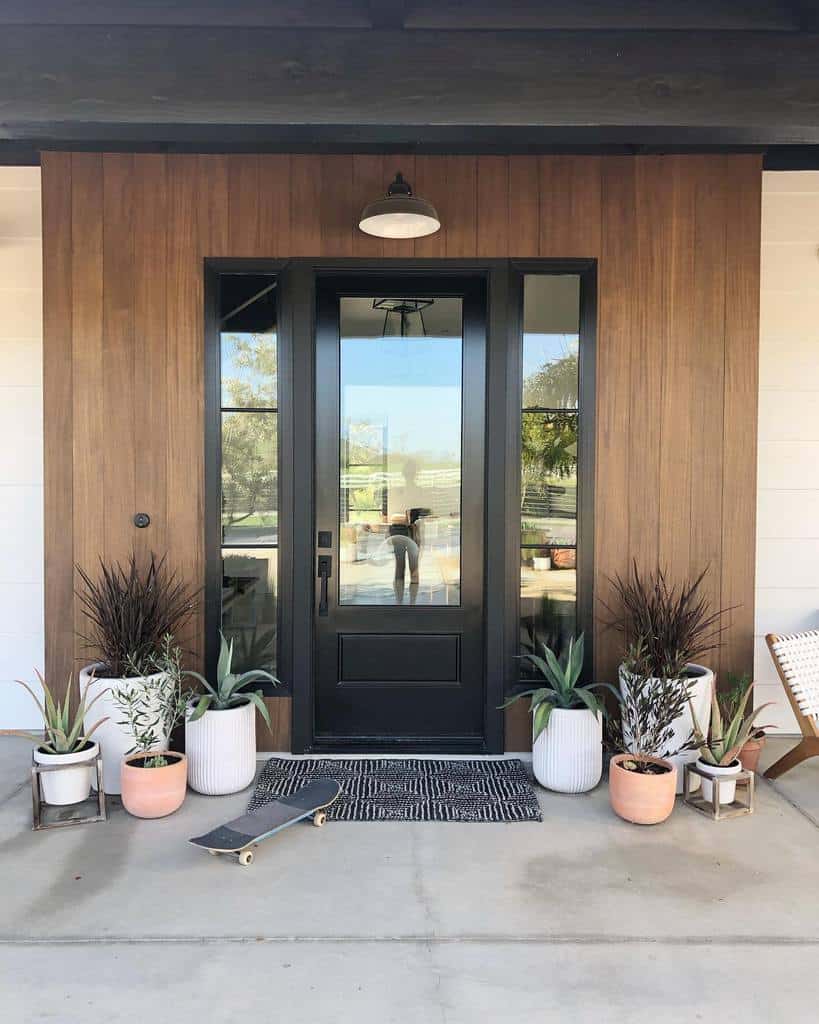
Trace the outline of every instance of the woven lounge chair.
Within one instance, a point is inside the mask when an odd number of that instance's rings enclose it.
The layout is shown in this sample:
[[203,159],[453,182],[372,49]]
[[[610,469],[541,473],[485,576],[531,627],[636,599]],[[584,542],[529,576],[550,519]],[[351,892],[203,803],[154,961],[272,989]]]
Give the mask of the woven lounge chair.
[[766,778],[775,779],[810,757],[819,755],[819,629],[800,633],[783,635],[768,634],[766,640],[772,657],[804,738],[795,747],[776,762],[764,773]]

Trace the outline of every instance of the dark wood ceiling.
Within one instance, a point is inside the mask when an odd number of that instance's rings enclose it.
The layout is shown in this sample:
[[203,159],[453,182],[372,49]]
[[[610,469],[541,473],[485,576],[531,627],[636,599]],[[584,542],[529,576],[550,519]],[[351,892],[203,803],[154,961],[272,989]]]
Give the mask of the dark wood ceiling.
[[620,146],[681,147],[819,144],[819,2],[770,0],[589,0],[317,0],[71,0],[5,0],[0,6],[0,138],[7,146],[82,145],[260,148],[562,148]]

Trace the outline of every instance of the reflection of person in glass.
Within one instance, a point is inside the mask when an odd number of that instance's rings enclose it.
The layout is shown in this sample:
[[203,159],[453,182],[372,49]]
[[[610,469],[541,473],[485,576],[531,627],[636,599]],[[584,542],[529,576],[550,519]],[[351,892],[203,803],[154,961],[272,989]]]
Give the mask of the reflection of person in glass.
[[423,501],[427,496],[417,483],[418,466],[413,458],[407,458],[403,467],[404,485],[389,489],[387,514],[389,539],[394,551],[395,561],[395,582],[404,582],[406,563],[409,563],[410,583],[416,586],[419,582],[419,560],[422,541],[422,519],[430,514],[430,509],[423,507]]

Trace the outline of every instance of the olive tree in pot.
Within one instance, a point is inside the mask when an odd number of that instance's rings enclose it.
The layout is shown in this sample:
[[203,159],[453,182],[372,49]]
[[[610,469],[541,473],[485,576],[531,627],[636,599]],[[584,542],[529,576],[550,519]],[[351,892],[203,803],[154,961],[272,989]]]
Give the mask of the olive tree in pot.
[[713,785],[711,778],[724,779],[719,788],[719,804],[731,804],[735,798],[736,782],[732,780],[743,770],[739,755],[745,745],[758,727],[754,724],[758,714],[773,703],[768,702],[746,714],[746,707],[752,690],[749,686],[737,705],[731,718],[723,718],[723,712],[715,687],[712,693],[710,727],[702,729],[692,706],[691,711],[694,740],[700,754],[695,765],[704,774],[711,777],[702,779],[703,798],[709,802],[713,801]]
[[[691,734],[680,745],[674,737],[679,734],[677,723],[687,702],[691,683],[669,678],[653,678],[635,675],[623,692],[618,715],[609,720],[609,741],[617,753],[611,759],[609,770],[609,793],[612,809],[623,819],[636,824],[657,824],[667,819],[673,811],[677,787],[677,767],[672,758],[683,749],[690,747]],[[669,750],[669,757],[657,757],[656,750]]]
[[577,640],[571,639],[566,650],[559,660],[547,645],[542,646],[542,656],[530,653],[524,655],[541,674],[545,685],[516,694],[504,704],[504,708],[523,698],[530,697],[530,709],[533,719],[533,771],[538,783],[547,788],[562,793],[578,793],[587,791],[597,786],[602,774],[602,725],[604,710],[593,690],[603,688],[614,689],[605,684],[578,685],[584,661],[584,643],[582,634]]
[[655,689],[659,695],[669,682],[675,685],[682,695],[677,718],[671,722],[666,743],[648,752],[655,756],[670,759],[677,767],[677,791],[682,792],[682,771],[684,763],[696,760],[696,753],[686,748],[694,725],[689,707],[693,707],[702,722],[707,720],[714,677],[713,671],[695,660],[719,647],[724,627],[722,621],[727,610],[710,611],[708,599],[700,592],[707,568],[692,580],[671,585],[662,568],[643,576],[634,562],[626,580],[617,575],[612,581],[618,605],[614,610],[605,605],[611,616],[608,624],[623,633],[626,647],[624,660],[619,668],[620,691],[624,696],[635,682],[648,691]]
[[55,700],[42,675],[35,670],[43,695],[43,702],[39,698],[33,688],[20,679],[16,681],[27,690],[37,705],[43,719],[44,733],[40,734],[14,730],[7,733],[29,739],[35,744],[34,759],[37,764],[51,767],[60,766],[61,771],[41,773],[42,796],[47,804],[62,806],[76,804],[88,799],[94,774],[92,764],[98,753],[98,744],[91,741],[91,737],[107,719],[103,718],[84,729],[85,718],[98,697],[87,703],[85,695],[81,695],[76,709],[72,715],[71,706],[72,679],[69,680],[64,701]]
[[[82,585],[76,592],[87,621],[87,628],[78,635],[97,660],[80,672],[80,689],[90,700],[100,698],[100,709],[108,720],[96,735],[102,754],[105,793],[120,793],[120,761],[135,745],[135,734],[121,719],[113,700],[113,691],[131,691],[135,700],[151,694],[156,698],[163,685],[162,671],[154,666],[162,650],[163,638],[177,633],[190,618],[196,606],[196,600],[186,585],[167,569],[165,556],[159,559],[152,553],[145,567],[140,567],[133,553],[124,567],[120,564],[106,565],[100,559],[100,576],[94,580],[80,566],[76,566]],[[158,733],[155,741],[163,747],[168,737]]]
[[169,633],[163,637],[159,652],[150,656],[144,664],[150,670],[141,685],[136,687],[127,682],[111,688],[112,701],[122,717],[119,724],[134,738],[133,746],[123,757],[120,769],[122,805],[132,815],[143,818],[163,817],[176,811],[184,801],[187,782],[187,762],[184,754],[166,748],[175,727],[182,720],[191,696],[182,686],[181,652]]
[[256,775],[256,709],[270,729],[270,717],[261,690],[249,691],[245,689],[253,682],[265,680],[276,686],[280,680],[264,670],[254,669],[237,675],[232,670],[234,640],[228,642],[220,631],[220,647],[215,686],[197,672],[185,673],[197,679],[206,691],[189,707],[185,727],[185,741],[188,764],[188,782],[195,791],[209,795],[221,795],[236,792],[248,786]]

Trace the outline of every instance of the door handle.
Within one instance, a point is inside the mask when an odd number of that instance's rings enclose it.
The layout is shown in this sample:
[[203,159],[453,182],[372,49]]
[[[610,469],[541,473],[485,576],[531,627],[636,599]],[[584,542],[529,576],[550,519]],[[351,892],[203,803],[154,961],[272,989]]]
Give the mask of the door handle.
[[332,555],[319,555],[317,565],[317,574],[320,580],[319,616],[324,617],[328,616],[328,581],[332,573]]

